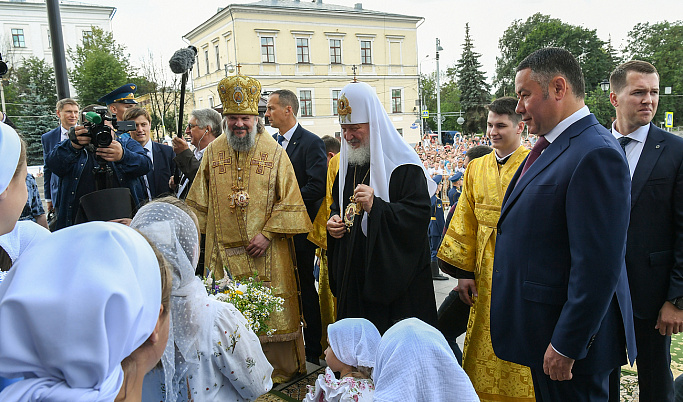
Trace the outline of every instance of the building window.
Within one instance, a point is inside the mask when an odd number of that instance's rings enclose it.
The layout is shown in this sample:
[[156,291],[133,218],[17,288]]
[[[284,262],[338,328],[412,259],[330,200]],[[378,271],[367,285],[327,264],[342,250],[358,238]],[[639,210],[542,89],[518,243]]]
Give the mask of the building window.
[[342,63],[341,54],[341,40],[339,39],[330,39],[330,63],[333,64],[340,64]]
[[51,48],[51,36],[50,31],[51,30],[47,29],[47,42],[48,48]]
[[403,136],[403,129],[401,128],[397,128],[397,131],[402,138]]
[[13,42],[13,46],[19,48],[26,48],[24,33],[23,29],[11,29],[11,31]]
[[338,116],[338,101],[341,90],[332,90],[332,111],[334,116]]
[[209,107],[212,108],[214,107],[214,100],[212,96],[210,96],[208,97]]
[[361,41],[361,64],[371,65],[372,63],[371,45],[372,43],[371,41],[367,41],[363,40],[365,41]]
[[311,90],[301,90],[299,94],[300,107],[301,111],[301,117],[313,117],[312,106],[312,97]]
[[210,72],[209,67],[209,54],[208,49],[206,50],[204,50],[205,59],[206,67],[206,72],[207,76]]
[[308,38],[296,38],[297,52],[297,63],[310,63],[309,53]]
[[200,77],[200,72],[199,59],[199,55],[196,56],[196,60],[195,64],[196,64],[197,77]]
[[215,48],[216,66],[216,70],[219,70],[221,65],[220,62],[219,45],[217,44],[213,47]]
[[83,44],[86,45],[91,45],[93,42],[93,32],[91,31],[83,31],[82,34]]
[[393,89],[391,90],[392,100],[392,113],[402,113],[402,106],[401,102],[402,94],[402,90],[400,89]]
[[262,63],[275,63],[274,41],[274,37],[261,37],[261,41]]

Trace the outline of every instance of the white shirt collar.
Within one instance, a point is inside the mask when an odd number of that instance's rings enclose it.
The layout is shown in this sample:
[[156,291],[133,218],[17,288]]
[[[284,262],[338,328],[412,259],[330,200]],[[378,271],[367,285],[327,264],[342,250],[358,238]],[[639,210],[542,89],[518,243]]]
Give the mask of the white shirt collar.
[[563,120],[559,123],[549,132],[545,135],[545,139],[550,143],[551,143],[570,126],[574,123],[587,116],[590,114],[588,107],[584,105],[583,107],[578,110],[568,117]]
[[[646,141],[650,126],[650,123],[640,127],[636,130],[626,135],[628,137],[639,142],[643,143]],[[612,125],[612,134],[617,140],[623,136],[623,135],[619,133],[616,129],[616,119]]]
[[293,136],[294,131],[298,128],[299,124],[297,121],[294,126],[287,131],[283,136],[288,143],[290,141],[292,136]]
[[66,129],[62,126],[60,124],[61,134],[61,138],[60,136],[61,141],[62,141],[68,138],[68,129]]

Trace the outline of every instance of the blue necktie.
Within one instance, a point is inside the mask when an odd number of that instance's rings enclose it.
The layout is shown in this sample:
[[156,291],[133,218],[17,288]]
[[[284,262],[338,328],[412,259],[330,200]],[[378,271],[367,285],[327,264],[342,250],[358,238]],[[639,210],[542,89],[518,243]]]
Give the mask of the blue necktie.
[[285,139],[285,137],[279,134],[278,133],[277,140],[278,144],[282,146],[282,144]]
[[623,136],[619,138],[618,141],[624,151],[625,151],[625,147],[634,139],[632,138],[624,136]]

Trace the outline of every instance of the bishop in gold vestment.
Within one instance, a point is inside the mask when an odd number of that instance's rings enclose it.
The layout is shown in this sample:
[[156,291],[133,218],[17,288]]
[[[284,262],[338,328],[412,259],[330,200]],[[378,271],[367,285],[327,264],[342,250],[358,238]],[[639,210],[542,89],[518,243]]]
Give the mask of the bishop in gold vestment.
[[463,368],[470,378],[478,395],[482,401],[535,401],[530,368],[501,360],[496,357],[493,350],[490,333],[490,295],[495,244],[497,231],[496,227],[500,214],[501,205],[508,185],[517,169],[529,151],[521,145],[502,166],[498,163],[494,152],[470,162],[465,173],[463,190],[437,256],[442,260],[462,270],[474,273],[478,295],[470,312],[463,354]]
[[[218,278],[222,278],[225,271],[237,279],[251,276],[257,271],[260,280],[272,289],[273,294],[284,299],[283,311],[270,315],[270,327],[277,329],[273,336],[260,336],[264,352],[274,368],[273,382],[286,382],[297,374],[306,372],[301,325],[301,313],[292,235],[310,231],[312,226],[302,199],[291,162],[283,149],[264,129],[256,116],[246,116],[254,119],[253,145],[247,150],[236,151],[228,139],[230,133],[220,136],[206,148],[198,171],[186,200],[197,215],[202,233],[206,235],[206,248],[205,267]],[[219,83],[219,92],[224,105],[224,115],[233,114],[224,118],[226,132],[231,123],[225,124],[229,118],[239,121],[236,125],[241,125],[245,115],[257,115],[257,97],[261,89],[252,89],[254,79],[239,76],[225,79]],[[248,251],[250,243],[261,234],[270,241],[262,256],[252,257]],[[223,98],[249,101],[249,95],[253,95],[253,110],[243,111]],[[242,80],[236,85],[228,80]]]

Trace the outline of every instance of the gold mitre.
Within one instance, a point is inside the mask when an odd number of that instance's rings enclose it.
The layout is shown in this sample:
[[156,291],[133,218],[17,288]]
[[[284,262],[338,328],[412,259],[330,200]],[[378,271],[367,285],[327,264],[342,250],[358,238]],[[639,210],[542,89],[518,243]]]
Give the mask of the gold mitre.
[[223,115],[239,114],[242,115],[258,115],[258,105],[261,93],[261,85],[259,81],[251,77],[238,74],[234,76],[225,78],[220,81],[217,88],[223,107]]

